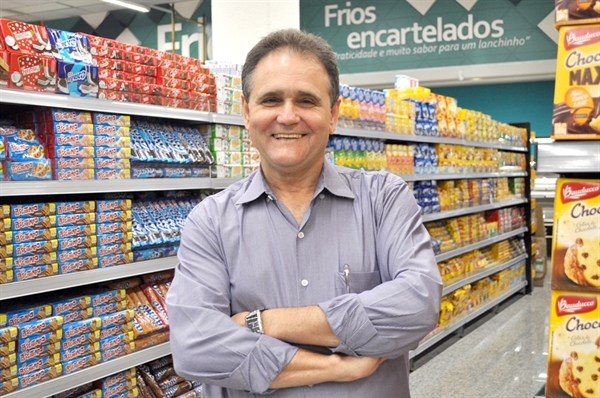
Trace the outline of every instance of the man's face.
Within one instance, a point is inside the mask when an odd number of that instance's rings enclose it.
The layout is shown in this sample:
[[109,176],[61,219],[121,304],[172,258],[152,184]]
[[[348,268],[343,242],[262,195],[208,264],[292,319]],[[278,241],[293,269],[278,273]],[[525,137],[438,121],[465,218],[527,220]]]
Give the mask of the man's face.
[[303,172],[314,169],[321,169],[324,157],[324,153],[330,134],[335,130],[339,107],[339,101],[331,109],[329,93],[329,79],[325,69],[315,57],[296,54],[285,49],[280,49],[272,52],[259,61],[252,77],[252,90],[249,99],[243,98],[243,107],[245,127],[249,130],[252,141],[261,154],[261,164],[264,171],[285,174]]

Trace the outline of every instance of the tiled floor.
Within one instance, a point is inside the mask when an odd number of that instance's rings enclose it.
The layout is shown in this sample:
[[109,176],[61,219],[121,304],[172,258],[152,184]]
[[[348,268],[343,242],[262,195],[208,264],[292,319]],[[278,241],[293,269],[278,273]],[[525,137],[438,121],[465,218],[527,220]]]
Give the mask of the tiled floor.
[[543,287],[534,287],[532,294],[526,295],[517,294],[500,306],[497,313],[490,312],[466,327],[462,339],[457,333],[429,352],[415,358],[410,378],[412,398],[534,398],[545,385],[549,319],[550,294],[549,279],[547,275]]

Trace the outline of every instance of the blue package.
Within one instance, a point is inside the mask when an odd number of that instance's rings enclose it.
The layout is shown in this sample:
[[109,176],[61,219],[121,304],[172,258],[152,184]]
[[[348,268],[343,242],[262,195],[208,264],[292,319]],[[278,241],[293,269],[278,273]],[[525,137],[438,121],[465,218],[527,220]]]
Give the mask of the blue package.
[[81,97],[90,97],[97,98],[99,89],[98,82],[98,67],[86,64],[82,62],[70,63],[72,62],[57,61],[57,68],[58,81],[57,88],[57,93]]

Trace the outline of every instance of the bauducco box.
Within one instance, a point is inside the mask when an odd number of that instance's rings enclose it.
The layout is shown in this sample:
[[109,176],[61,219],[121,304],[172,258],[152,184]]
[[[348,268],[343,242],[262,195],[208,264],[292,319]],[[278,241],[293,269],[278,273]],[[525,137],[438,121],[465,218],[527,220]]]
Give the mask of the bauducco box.
[[600,23],[591,25],[571,26],[560,27],[559,37],[555,86],[552,135],[553,139],[600,139]]
[[555,26],[561,26],[579,24],[586,24],[600,22],[600,0],[555,0]]
[[554,218],[551,285],[553,290],[600,292],[600,182],[596,180],[570,179],[558,178],[554,206]]
[[553,291],[551,303],[547,377],[545,392],[547,398],[567,398],[576,397],[591,398],[600,396],[600,327],[599,323],[600,315],[600,309],[598,305],[600,294],[596,293]]

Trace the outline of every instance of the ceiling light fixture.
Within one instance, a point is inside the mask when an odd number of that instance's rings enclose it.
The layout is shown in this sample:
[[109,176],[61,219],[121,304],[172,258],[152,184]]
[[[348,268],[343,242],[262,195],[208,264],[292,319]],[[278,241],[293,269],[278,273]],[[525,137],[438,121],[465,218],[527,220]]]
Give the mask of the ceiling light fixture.
[[102,0],[102,1],[116,5],[135,10],[137,11],[146,13],[150,11],[149,9],[138,5],[118,0]]

